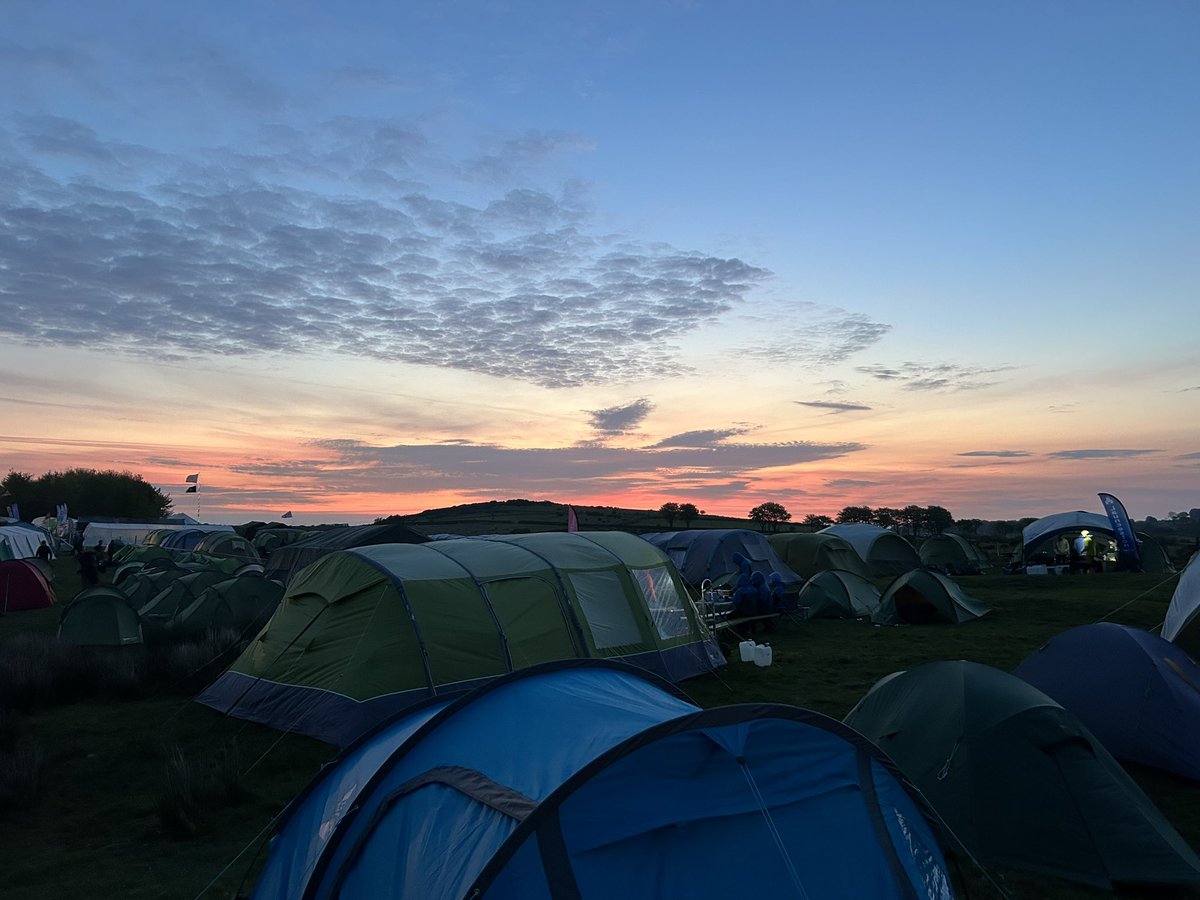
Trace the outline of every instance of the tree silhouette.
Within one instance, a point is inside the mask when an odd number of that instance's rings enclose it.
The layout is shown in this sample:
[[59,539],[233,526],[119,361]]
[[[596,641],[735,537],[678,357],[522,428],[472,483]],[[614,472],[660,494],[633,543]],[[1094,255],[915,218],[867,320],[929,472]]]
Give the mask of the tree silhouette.
[[673,527],[676,518],[680,517],[682,510],[680,504],[673,502],[666,502],[659,508],[658,512],[667,522],[669,528]]
[[690,527],[691,523],[700,513],[697,507],[691,503],[683,503],[679,505],[679,515],[683,522],[685,528]]
[[791,519],[791,514],[779,503],[770,501],[762,503],[750,510],[748,515],[750,519],[760,523],[763,530],[777,531],[780,524]]

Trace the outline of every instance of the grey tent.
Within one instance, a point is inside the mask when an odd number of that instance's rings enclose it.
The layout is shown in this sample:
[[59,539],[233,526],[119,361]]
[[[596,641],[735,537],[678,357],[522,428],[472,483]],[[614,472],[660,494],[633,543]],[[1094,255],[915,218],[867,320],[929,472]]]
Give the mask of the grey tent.
[[807,608],[807,618],[827,617],[832,618],[859,618],[869,616],[878,608],[881,598],[879,589],[868,579],[852,572],[837,570],[826,570],[817,573],[808,579],[798,595],[797,604],[801,609]]
[[990,567],[990,563],[983,551],[976,545],[960,535],[951,533],[944,533],[927,538],[921,545],[919,552],[920,559],[925,566],[935,568],[952,575],[971,575],[983,573]]
[[1016,676],[974,662],[933,662],[880,680],[844,720],[881,748],[917,786],[965,847],[983,862],[1042,872],[1109,890],[1120,883],[1200,885],[1200,859],[1105,748],[1068,710]]
[[865,564],[873,577],[893,576],[923,566],[918,553],[907,540],[898,534],[878,526],[867,524],[837,524],[824,529],[820,533],[837,535],[851,544]]
[[970,597],[950,578],[930,569],[917,569],[898,576],[885,590],[879,606],[870,616],[875,624],[906,624],[961,623],[979,618],[990,611],[990,607]]

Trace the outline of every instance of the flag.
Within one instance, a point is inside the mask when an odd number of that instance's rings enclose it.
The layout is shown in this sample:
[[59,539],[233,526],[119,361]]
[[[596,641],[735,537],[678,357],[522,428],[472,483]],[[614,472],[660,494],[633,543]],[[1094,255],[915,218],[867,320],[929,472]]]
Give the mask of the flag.
[[194,484],[198,483],[199,473],[188,475],[185,479],[185,483],[189,483]]
[[294,514],[290,511],[283,513],[281,518],[287,519],[288,518],[292,518]]
[[567,510],[567,532],[577,532],[579,529],[578,517],[573,507],[568,505]]
[[186,489],[185,493],[193,493],[197,492],[197,485],[192,485]]
[[57,505],[57,513],[56,518],[61,522],[65,522],[68,518],[68,506],[65,502]]
[[1137,539],[1127,513],[1121,501],[1113,495],[1106,493],[1098,493],[1117,538],[1118,550],[1118,568],[1140,571],[1142,567]]
[[19,508],[18,504],[14,503],[9,506],[8,511],[10,517],[14,519],[20,519]]

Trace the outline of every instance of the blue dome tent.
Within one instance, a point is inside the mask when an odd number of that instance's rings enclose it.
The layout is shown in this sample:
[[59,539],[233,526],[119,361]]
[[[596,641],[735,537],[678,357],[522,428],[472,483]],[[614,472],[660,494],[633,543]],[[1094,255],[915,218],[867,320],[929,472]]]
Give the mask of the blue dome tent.
[[643,534],[642,537],[666,553],[675,564],[684,580],[697,589],[706,579],[717,585],[732,584],[739,575],[739,563],[734,557],[739,555],[748,561],[752,572],[760,572],[767,576],[773,573],[779,574],[785,587],[794,587],[803,583],[804,579],[793,571],[780,557],[765,536],[757,532],[741,529],[693,529],[689,530]]
[[[700,710],[667,682],[627,664],[568,660],[515,672],[458,698],[436,698],[391,720],[352,745],[295,800],[284,817],[255,890],[257,900],[292,898],[527,898],[619,896],[625,900],[751,896],[950,898],[950,880],[923,803],[885,757],[859,735],[831,719],[793,707],[759,704]],[[708,864],[717,853],[729,864]]]

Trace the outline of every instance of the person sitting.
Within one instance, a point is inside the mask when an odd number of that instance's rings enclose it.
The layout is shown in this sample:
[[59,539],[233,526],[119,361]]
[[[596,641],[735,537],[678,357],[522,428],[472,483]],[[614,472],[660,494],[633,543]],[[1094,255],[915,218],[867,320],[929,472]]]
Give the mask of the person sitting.
[[786,599],[786,588],[782,580],[782,576],[777,572],[772,572],[768,578],[768,585],[770,593],[770,611],[775,612],[781,612],[785,609]]

